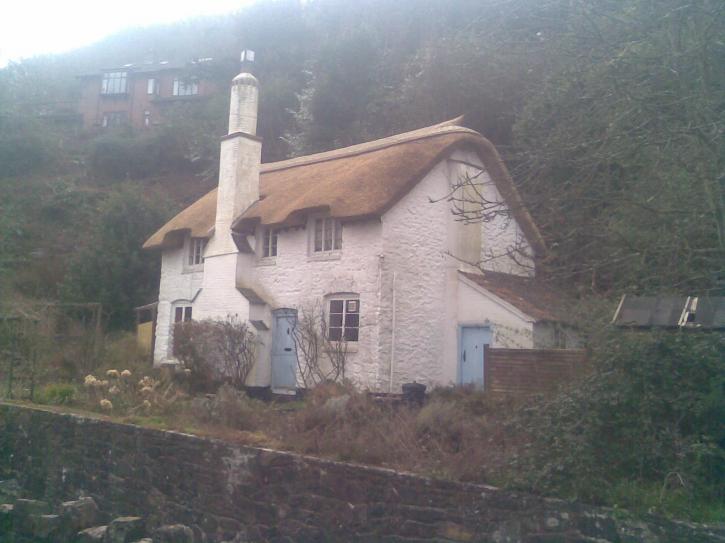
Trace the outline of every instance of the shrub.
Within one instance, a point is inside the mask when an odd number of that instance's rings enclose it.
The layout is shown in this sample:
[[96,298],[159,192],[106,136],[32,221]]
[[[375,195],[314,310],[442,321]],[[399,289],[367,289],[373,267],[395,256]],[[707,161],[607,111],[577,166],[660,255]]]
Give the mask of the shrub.
[[192,321],[176,324],[174,328],[174,354],[191,373],[190,384],[193,391],[209,391],[215,382],[226,381],[238,389],[243,388],[256,360],[257,338],[248,325],[233,315],[224,320],[214,320]]
[[515,483],[538,491],[554,492],[576,498],[606,503],[614,487],[628,480],[644,485],[660,485],[663,497],[676,488],[688,492],[690,498],[723,502],[725,498],[725,429],[721,423],[725,418],[725,362],[723,337],[694,332],[636,333],[617,332],[609,335],[595,350],[595,372],[579,385],[558,395],[553,401],[536,401],[517,418],[514,428],[528,436],[529,445],[510,463]]
[[37,170],[53,162],[59,155],[58,143],[44,126],[40,126],[37,120],[31,117],[23,117],[19,115],[6,115],[0,114],[0,164],[2,168],[0,176],[14,176],[26,174]]
[[39,403],[43,404],[62,405],[72,404],[76,397],[77,389],[75,385],[67,383],[51,383],[44,386],[36,395],[35,400]]
[[261,402],[251,399],[243,392],[228,384],[223,384],[218,390],[216,394],[209,397],[202,397],[192,400],[189,413],[195,420],[207,424],[220,425],[240,430],[252,431],[258,429],[261,425],[265,408]]
[[184,157],[183,147],[179,139],[167,131],[156,131],[152,133],[136,136],[128,132],[113,132],[99,137],[92,143],[90,151],[90,170],[92,175],[98,179],[115,180],[128,179],[142,179],[169,171],[178,171],[183,167],[188,168],[189,164]]

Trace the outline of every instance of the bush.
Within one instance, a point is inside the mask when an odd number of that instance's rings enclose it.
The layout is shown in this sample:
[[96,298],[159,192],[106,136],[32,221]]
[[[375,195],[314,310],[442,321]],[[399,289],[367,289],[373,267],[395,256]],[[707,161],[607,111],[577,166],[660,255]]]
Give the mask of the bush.
[[725,498],[725,406],[725,362],[723,337],[695,332],[635,333],[611,333],[595,351],[595,372],[579,385],[561,394],[554,401],[536,401],[517,418],[514,428],[528,437],[529,444],[510,464],[516,484],[541,492],[553,492],[574,498],[607,503],[623,480],[646,486],[659,485],[662,501],[673,491],[688,493],[690,500],[723,502]]
[[174,328],[174,354],[191,373],[190,384],[193,391],[208,391],[216,382],[225,381],[242,390],[256,361],[257,338],[248,325],[235,316],[230,316],[223,320],[190,321],[176,324]]
[[0,164],[2,168],[0,172],[0,177],[21,175],[31,173],[53,162],[59,155],[58,143],[48,132],[45,126],[40,126],[36,119],[14,115],[0,115]]
[[35,395],[35,401],[42,404],[63,405],[71,404],[76,399],[77,389],[75,385],[67,383],[51,383],[45,386]]
[[265,407],[261,402],[251,399],[243,392],[227,384],[223,384],[213,396],[193,399],[190,405],[191,409],[190,414],[195,420],[207,424],[220,425],[240,430],[253,431],[260,427]]
[[115,180],[128,179],[142,179],[170,171],[179,171],[183,168],[189,169],[189,162],[185,159],[182,142],[174,134],[167,131],[154,131],[153,133],[136,136],[127,132],[113,132],[99,137],[92,143],[90,151],[90,172],[97,179]]

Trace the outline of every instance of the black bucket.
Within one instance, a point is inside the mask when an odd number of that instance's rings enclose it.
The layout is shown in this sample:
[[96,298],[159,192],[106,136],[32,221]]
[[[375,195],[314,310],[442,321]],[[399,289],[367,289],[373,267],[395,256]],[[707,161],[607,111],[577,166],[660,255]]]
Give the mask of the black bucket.
[[403,400],[408,403],[423,404],[425,397],[426,385],[414,382],[412,383],[406,383],[402,385]]

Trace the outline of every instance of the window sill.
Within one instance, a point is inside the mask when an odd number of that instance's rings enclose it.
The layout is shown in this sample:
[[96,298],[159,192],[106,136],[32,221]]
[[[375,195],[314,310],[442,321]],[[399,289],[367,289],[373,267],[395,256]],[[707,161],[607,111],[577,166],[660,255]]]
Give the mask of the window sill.
[[323,261],[340,260],[342,255],[342,250],[335,250],[337,251],[314,252],[308,256],[308,261]]
[[275,266],[276,264],[276,257],[263,257],[258,259],[255,265],[258,267]]
[[[359,339],[358,341],[352,342],[353,341],[347,342],[346,353],[349,354],[353,353],[357,353],[359,349]],[[332,342],[331,343],[335,344],[338,342]],[[328,352],[330,352],[329,349]]]
[[203,264],[200,265],[191,267],[192,266],[185,266],[182,271],[182,274],[188,274],[199,273],[203,272]]

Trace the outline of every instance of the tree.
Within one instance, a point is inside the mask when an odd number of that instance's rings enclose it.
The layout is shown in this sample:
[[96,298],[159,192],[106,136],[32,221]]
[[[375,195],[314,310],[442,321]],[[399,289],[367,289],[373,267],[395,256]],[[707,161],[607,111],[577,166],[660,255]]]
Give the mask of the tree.
[[80,235],[77,240],[87,242],[73,257],[61,287],[61,297],[64,302],[101,302],[110,329],[130,328],[134,321],[133,308],[155,298],[158,287],[159,275],[158,256],[141,250],[142,244],[149,235],[169,218],[171,210],[157,195],[145,193],[141,185],[126,185],[110,194],[100,208],[97,219],[89,228],[90,235],[86,241]]
[[[716,66],[723,66],[725,52],[717,40],[725,31],[725,4],[704,0],[686,3],[676,0],[637,0],[597,2],[549,1],[530,15],[531,30],[542,37],[537,47],[546,51],[548,76],[528,95],[526,106],[515,127],[514,177],[524,186],[521,191],[552,247],[549,269],[562,280],[576,282],[599,293],[610,289],[700,291],[717,288],[725,274],[725,149],[722,136],[725,126],[725,73]],[[544,17],[545,11],[559,18]]]

